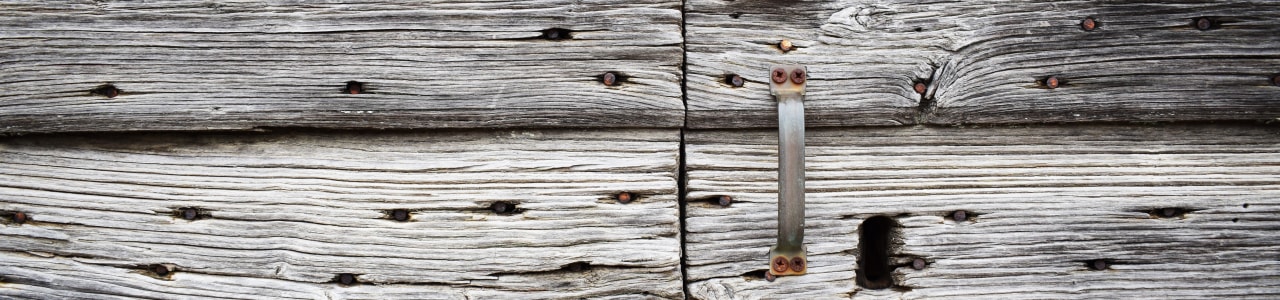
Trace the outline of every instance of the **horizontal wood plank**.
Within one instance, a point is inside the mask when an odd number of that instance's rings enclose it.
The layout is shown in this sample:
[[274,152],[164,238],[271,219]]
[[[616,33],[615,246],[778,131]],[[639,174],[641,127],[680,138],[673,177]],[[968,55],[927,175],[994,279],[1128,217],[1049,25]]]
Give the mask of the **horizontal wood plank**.
[[[672,129],[630,130],[518,131],[457,131],[426,133],[320,133],[292,132],[247,135],[167,134],[22,136],[0,140],[0,230],[0,297],[133,298],[221,297],[259,299],[265,297],[317,299],[526,298],[682,298],[677,178],[680,132]],[[358,284],[345,287],[335,282],[341,273],[353,274]],[[175,270],[163,277],[147,268],[160,263]],[[180,211],[191,206],[200,210],[195,220],[184,219]],[[637,195],[627,204],[614,199],[621,191]],[[408,211],[408,221],[392,220],[396,208]],[[495,213],[493,203],[511,204],[510,212]],[[23,212],[29,221],[15,223],[14,212]]]
[[[1082,299],[1087,298],[1275,298],[1280,296],[1280,238],[1280,137],[1280,127],[1226,124],[1175,126],[1115,125],[970,128],[954,127],[910,127],[813,130],[807,135],[807,199],[805,242],[808,248],[809,274],[768,282],[761,277],[768,265],[767,252],[776,240],[776,132],[764,130],[715,130],[686,132],[687,152],[686,260],[689,296],[696,299],[976,298]],[[855,282],[862,222],[874,216],[888,216],[898,223],[890,258],[897,287],[885,289],[860,288]],[[1104,270],[1092,270],[1086,265],[1097,259],[1111,264]],[[727,208],[710,201],[723,194],[734,200]],[[922,271],[909,267],[916,257],[928,262]],[[966,211],[968,219],[953,220],[953,211]],[[1174,208],[1174,217],[1163,217],[1163,208]]]
[[[0,119],[0,132],[55,132],[171,130],[240,130],[267,127],[369,128],[614,127],[682,127],[680,2],[663,0],[580,2],[563,0],[534,1],[406,2],[367,1],[339,3],[165,1],[158,3],[84,1],[8,3],[0,13]],[[120,90],[115,98],[90,92],[108,84]],[[354,95],[344,91],[349,81],[362,82],[364,92]],[[617,84],[609,87],[600,82],[606,72],[615,72]],[[559,39],[549,39],[550,29],[567,29]]]
[[[943,2],[895,1],[841,1],[795,2],[696,0],[686,2],[689,124],[690,128],[734,128],[771,127],[776,121],[776,109],[767,89],[768,69],[773,64],[802,64],[809,67],[809,92],[806,98],[808,125],[815,126],[1116,121],[1261,120],[1280,118],[1280,82],[1275,82],[1280,65],[1280,3],[1272,1],[1132,1],[1099,3],[1090,1],[965,1]],[[741,89],[724,82],[733,73],[748,79]],[[1209,18],[1207,31],[1193,27],[1200,17]],[[1096,23],[1092,31],[1083,30],[1081,23],[1090,16]],[[788,53],[778,48],[783,39],[797,47]],[[1058,79],[1058,87],[1050,89],[1045,82],[1051,75]],[[915,83],[924,83],[924,94],[916,93]]]

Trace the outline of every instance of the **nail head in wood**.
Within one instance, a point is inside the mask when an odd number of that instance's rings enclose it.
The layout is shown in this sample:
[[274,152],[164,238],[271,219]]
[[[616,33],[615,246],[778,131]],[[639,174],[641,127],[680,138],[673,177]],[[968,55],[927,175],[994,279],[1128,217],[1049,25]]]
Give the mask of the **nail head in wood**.
[[1175,217],[1178,213],[1178,209],[1174,208],[1164,208],[1160,210],[1162,216],[1166,218]]
[[927,86],[925,83],[921,82],[916,82],[913,86],[915,92],[922,95],[926,92]]
[[337,282],[342,285],[348,285],[346,286],[352,285],[356,283],[356,277],[354,274],[346,273],[342,273],[337,276]]
[[404,209],[396,209],[392,210],[390,215],[393,220],[397,221],[404,222],[408,220],[410,215],[409,211]]
[[718,197],[717,202],[720,206],[725,207],[729,207],[732,203],[732,197],[727,195],[723,195]]
[[567,29],[559,28],[553,28],[542,31],[542,38],[549,40],[564,40],[572,38],[571,31]]
[[200,213],[198,209],[193,207],[180,208],[180,214],[183,219],[188,220],[195,220],[199,218]]
[[956,210],[958,211],[954,211],[951,215],[952,219],[956,222],[963,222],[967,220],[968,218],[967,212],[962,210]]
[[1194,24],[1196,28],[1203,31],[1212,29],[1213,25],[1213,22],[1208,18],[1204,17],[1200,17],[1195,20]]
[[927,264],[927,263],[924,259],[920,258],[914,258],[911,265],[913,269],[917,270],[921,270],[925,268]]
[[607,72],[602,75],[601,80],[604,85],[609,86],[613,86],[617,84],[617,75],[613,72]]
[[118,96],[122,91],[113,85],[111,84],[104,84],[90,91],[91,94],[94,94],[104,96],[108,98],[113,98]]
[[168,276],[170,274],[171,270],[166,266],[162,264],[155,264],[150,267],[150,270],[156,275],[162,277]]
[[1093,270],[1105,270],[1109,268],[1109,264],[1106,260],[1100,259],[1096,260],[1094,260],[1089,262],[1089,268]]
[[490,208],[494,213],[503,214],[514,212],[516,205],[511,203],[503,202],[493,202]]
[[1060,80],[1055,76],[1050,76],[1046,78],[1044,82],[1046,87],[1051,88],[1049,89],[1054,89],[1058,88],[1060,84]]
[[733,74],[728,77],[728,82],[731,86],[736,87],[740,87],[744,86],[745,82],[744,77],[743,79],[740,75],[734,74]]
[[779,49],[783,51],[784,52],[788,52],[794,50],[794,45],[789,40],[785,40],[785,39],[780,41],[778,45]]
[[1086,31],[1092,31],[1096,28],[1097,24],[1097,21],[1092,17],[1086,17],[1081,23],[1081,28]]
[[629,192],[623,192],[618,194],[617,194],[615,198],[620,203],[625,204],[629,203],[634,200],[635,195]]
[[12,216],[12,221],[17,224],[23,224],[30,220],[29,219],[27,215],[25,213],[21,212],[14,212]]

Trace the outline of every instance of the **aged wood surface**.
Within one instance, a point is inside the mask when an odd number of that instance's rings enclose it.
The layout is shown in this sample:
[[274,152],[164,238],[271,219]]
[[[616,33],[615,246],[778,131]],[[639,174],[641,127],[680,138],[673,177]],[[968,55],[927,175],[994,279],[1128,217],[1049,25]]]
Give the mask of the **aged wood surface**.
[[[1092,125],[977,128],[917,127],[811,130],[806,142],[808,155],[806,241],[809,251],[809,274],[768,282],[761,278],[776,231],[776,133],[768,130],[686,132],[688,191],[686,244],[688,288],[693,299],[983,298],[1079,299],[1084,298],[1131,299],[1280,298],[1280,175],[1280,127],[1243,125],[1136,126]],[[890,216],[899,223],[893,259],[898,287],[880,290],[862,289],[854,284],[859,227],[862,221],[877,215]],[[722,194],[734,199],[728,208],[706,201]],[[1085,263],[1101,259],[1111,264],[1106,270],[1091,270]],[[906,267],[917,256],[929,263],[922,271]],[[1151,211],[1170,207],[1181,212],[1168,219]],[[958,223],[948,216],[959,209],[968,212],[969,219]]]
[[[323,299],[656,298],[682,298],[680,231],[677,190],[680,132],[673,129],[632,130],[391,132],[297,132],[231,135],[164,134],[24,136],[0,139],[0,248],[0,298],[173,298],[190,297]],[[174,212],[190,206],[201,209],[200,219],[189,221]],[[390,220],[387,213],[398,208],[412,212],[407,223]],[[334,282],[342,272],[356,275],[359,284],[346,287]],[[495,201],[516,205],[513,213],[498,214],[489,209]],[[147,270],[156,263],[176,269],[166,277]],[[614,199],[620,191],[638,195],[626,205]],[[14,212],[23,212],[31,219],[22,225],[14,222]]]
[[[342,3],[166,1],[162,2],[46,1],[0,3],[0,132],[130,131],[135,130],[234,130],[264,127],[380,128],[603,127],[681,127],[682,121],[680,1],[660,0],[619,1],[521,0],[517,1],[392,1],[366,1]],[[122,91],[115,99],[89,92],[109,83]],[[365,93],[354,95],[343,92],[348,81],[363,82]],[[571,38],[551,39],[544,31],[565,28]],[[601,84],[605,72],[618,74],[615,87]]]
[[[688,119],[690,128],[770,127],[776,122],[774,102],[767,91],[768,67],[775,64],[803,64],[809,67],[807,110],[809,126],[890,125],[921,123],[1023,123],[1097,121],[1204,120],[1251,120],[1280,118],[1280,85],[1271,81],[1280,71],[1280,2],[1268,1],[855,1],[690,0],[686,3]],[[729,73],[744,76],[747,84],[738,89],[724,82]],[[785,38],[797,47],[788,53],[780,50],[777,44]],[[1093,31],[1083,31],[1081,24],[1088,16],[1096,20]],[[1060,79],[1057,89],[1050,89],[1043,83],[1051,75]],[[1193,27],[1199,17],[1208,17],[1208,31]],[[924,96],[913,90],[916,82],[926,83]]]

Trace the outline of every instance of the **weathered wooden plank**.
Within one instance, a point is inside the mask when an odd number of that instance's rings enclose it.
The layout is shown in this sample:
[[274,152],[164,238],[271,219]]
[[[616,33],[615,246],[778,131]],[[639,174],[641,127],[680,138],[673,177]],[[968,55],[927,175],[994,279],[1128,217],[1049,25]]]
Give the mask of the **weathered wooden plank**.
[[[504,131],[461,131],[426,133],[274,133],[254,135],[137,134],[117,136],[22,136],[0,140],[0,256],[0,298],[54,296],[73,298],[142,297],[313,298],[607,298],[621,295],[642,298],[682,298],[677,178],[680,132],[671,128],[646,130]],[[161,263],[176,269],[170,276],[158,276],[147,267]],[[342,273],[354,274],[359,283],[346,288],[335,282]],[[401,223],[388,216],[397,208],[409,211],[409,220]],[[200,208],[197,220],[183,219],[181,208]],[[634,201],[624,204],[614,199],[619,192],[635,193]],[[511,213],[494,213],[493,203],[513,204]],[[13,212],[23,212],[30,220],[23,224],[14,223]]]
[[[156,3],[86,1],[5,3],[0,14],[0,132],[130,131],[135,130],[236,130],[263,127],[382,128],[603,127],[679,127],[684,123],[680,64],[682,60],[679,1],[660,0],[579,2],[566,0],[407,2],[366,1],[337,3],[168,1]],[[114,98],[89,92],[108,83],[122,91]],[[348,81],[362,82],[365,92],[355,95],[344,92]],[[618,74],[615,87],[600,83],[606,71]],[[566,29],[557,40],[549,37],[550,29]]]
[[[695,131],[687,133],[686,264],[691,299],[827,298],[1000,298],[1071,299],[1094,298],[1277,298],[1280,293],[1280,176],[1280,127],[1244,125],[1146,126],[1083,125],[985,128],[913,127],[811,130],[808,135],[806,240],[810,274],[767,282],[762,277],[776,233],[776,133],[771,131]],[[860,288],[855,282],[862,222],[874,216],[888,216],[898,223],[890,256],[897,287],[881,290]],[[1095,259],[1111,263],[1106,270],[1092,270],[1085,265]],[[709,201],[722,194],[733,197],[727,208]],[[914,258],[923,258],[928,264],[922,271],[909,268]],[[968,219],[957,223],[950,215],[957,210],[967,211]],[[1163,208],[1175,208],[1173,217],[1163,217]]]
[[[806,104],[810,126],[887,125],[919,123],[1024,123],[1094,121],[1237,120],[1273,119],[1280,115],[1280,83],[1273,82],[1280,69],[1280,4],[1274,1],[1016,1],[962,1],[922,3],[918,1],[833,1],[799,2],[694,0],[687,2],[688,94],[689,126],[693,128],[770,127],[775,122],[773,101],[767,91],[768,66],[781,63],[807,65],[811,79]],[[726,74],[739,74],[748,80],[741,89],[722,82]],[[798,48],[789,52],[779,50],[777,44],[786,38]],[[1197,30],[1194,19],[1208,17],[1209,30]],[[1082,30],[1081,23],[1090,16],[1096,21],[1093,31]],[[1044,84],[1049,75],[1058,78],[1058,87],[1052,90]],[[914,89],[916,82],[925,83],[923,96]]]

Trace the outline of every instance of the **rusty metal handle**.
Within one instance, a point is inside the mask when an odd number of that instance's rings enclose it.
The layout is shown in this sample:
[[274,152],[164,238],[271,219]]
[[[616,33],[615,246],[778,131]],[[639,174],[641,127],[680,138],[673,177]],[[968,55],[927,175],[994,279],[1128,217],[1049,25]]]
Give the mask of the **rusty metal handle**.
[[807,72],[803,66],[791,65],[772,67],[770,89],[771,93],[778,101],[779,139],[779,162],[778,237],[777,244],[770,250],[770,268],[767,274],[774,276],[801,275],[807,272],[806,248],[803,244],[805,204],[805,188],[804,139],[805,133],[803,100],[807,78]]

